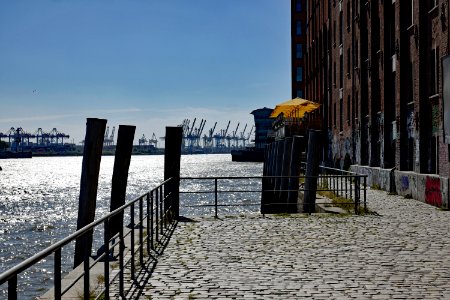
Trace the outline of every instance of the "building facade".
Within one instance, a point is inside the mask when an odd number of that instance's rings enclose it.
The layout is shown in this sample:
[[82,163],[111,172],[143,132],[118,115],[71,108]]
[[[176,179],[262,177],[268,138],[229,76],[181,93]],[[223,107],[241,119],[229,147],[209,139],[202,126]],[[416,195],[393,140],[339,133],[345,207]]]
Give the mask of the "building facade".
[[[387,169],[418,174],[436,174],[436,178],[441,179],[441,187],[448,184],[450,165],[450,140],[445,138],[444,128],[443,81],[442,59],[449,54],[449,0],[391,0],[387,1],[367,0],[292,0],[292,97],[304,94],[305,98],[322,104],[322,113],[328,141],[323,154],[324,160],[335,167],[344,168],[362,166],[373,169]],[[298,37],[296,29],[298,22],[302,22],[302,38]],[[301,61],[296,51],[300,42],[303,48]],[[299,65],[303,67],[301,78],[297,72]],[[296,9],[299,2],[302,9],[301,14]]]

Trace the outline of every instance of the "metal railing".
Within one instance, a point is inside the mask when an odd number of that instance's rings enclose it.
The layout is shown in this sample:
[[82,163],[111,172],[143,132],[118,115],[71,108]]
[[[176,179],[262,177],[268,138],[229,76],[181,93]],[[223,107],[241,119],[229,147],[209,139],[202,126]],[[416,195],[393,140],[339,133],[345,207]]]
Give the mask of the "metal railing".
[[[161,236],[168,230],[170,224],[175,222],[172,210],[173,191],[168,188],[174,179],[170,178],[149,192],[129,202],[106,215],[38,253],[0,275],[0,286],[8,282],[8,299],[18,299],[18,275],[49,256],[54,255],[54,282],[53,295],[54,299],[60,299],[81,280],[83,280],[83,299],[92,299],[89,283],[91,270],[98,263],[103,262],[104,288],[100,291],[96,291],[95,299],[103,298],[110,299],[110,286],[118,277],[119,283],[119,292],[124,293],[124,271],[126,266],[130,265],[131,275],[133,280],[136,269],[136,257],[142,266],[144,259],[144,250],[149,254],[157,251],[157,245],[160,241]],[[89,250],[85,251],[84,255],[83,272],[63,289],[61,281],[61,252],[63,248],[79,238],[85,237],[97,227],[103,225],[103,252],[90,263],[91,254]],[[127,231],[121,225],[119,232],[110,238],[110,220],[129,209],[130,222]],[[110,277],[110,259],[114,254],[116,247],[118,251],[119,270],[115,276]],[[125,251],[125,244],[126,240],[129,248],[127,253]],[[129,259],[125,259],[125,254],[129,255]],[[136,209],[138,214],[136,223]],[[138,240],[136,244],[136,234]]]
[[[332,193],[332,197],[339,198],[339,205],[352,205],[354,208],[354,213],[359,215],[361,202],[363,202],[364,211],[367,212],[366,189],[366,181],[367,175],[360,175],[356,173],[346,171],[332,168],[320,167],[321,174],[318,176],[248,176],[226,177],[184,177],[180,178],[181,184],[185,181],[199,181],[208,182],[211,184],[197,184],[196,187],[190,185],[189,190],[180,190],[180,207],[191,208],[214,208],[214,216],[218,217],[218,209],[222,207],[251,206],[275,205],[282,206],[284,205],[297,206],[297,198],[290,202],[286,202],[292,192],[296,193],[308,191],[302,183],[308,178],[313,178],[317,179],[317,187],[314,191],[319,193],[324,192]],[[241,181],[243,180],[250,180],[257,181],[258,188],[243,188],[237,189],[229,188],[220,190],[219,183],[223,181]],[[194,194],[200,195],[209,194],[214,197],[205,203],[195,204],[189,203],[181,196]],[[225,197],[225,200],[218,197],[226,194],[253,194],[254,201],[231,201]],[[260,198],[262,193],[266,193],[273,199],[272,203],[268,203],[262,204]],[[295,180],[300,183],[299,188],[294,189],[290,189],[291,183],[281,184],[283,180],[290,181]],[[263,179],[271,183],[265,186],[268,188],[263,188]],[[304,212],[310,212],[312,209],[306,204]],[[316,201],[312,205],[321,204],[329,205],[329,202],[321,203]],[[361,200],[361,189],[363,193]]]

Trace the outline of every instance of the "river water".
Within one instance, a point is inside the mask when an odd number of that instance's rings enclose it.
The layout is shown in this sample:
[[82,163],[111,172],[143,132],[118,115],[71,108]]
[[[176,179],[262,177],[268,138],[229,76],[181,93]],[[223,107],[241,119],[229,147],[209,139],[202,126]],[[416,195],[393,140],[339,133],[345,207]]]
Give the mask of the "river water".
[[[77,219],[82,157],[37,157],[30,159],[0,160],[0,166],[4,169],[0,173],[0,273],[3,272],[75,231]],[[237,176],[262,176],[262,163],[252,163],[232,162],[230,154],[210,154],[181,156],[181,177]],[[163,179],[164,156],[159,155],[151,156],[133,156],[130,165],[126,199],[132,200],[157,186]],[[32,299],[46,291],[53,283],[53,262],[51,257],[19,274],[19,299]],[[96,220],[109,212],[109,206],[114,159],[111,155],[102,157],[97,199]],[[214,202],[214,194],[181,194],[182,207],[180,213],[186,215],[215,214],[211,208],[194,208],[186,206],[201,204],[210,204]],[[228,193],[220,195],[220,204],[249,204],[259,201],[259,195],[255,193]],[[241,181],[221,180],[218,184],[220,190],[239,190],[243,188],[260,189],[260,180]],[[181,181],[181,191],[202,190],[214,188],[214,181],[207,181]],[[259,211],[259,206],[230,206],[221,208],[220,214],[234,214]],[[69,271],[72,265],[73,245],[63,250],[63,272]],[[5,298],[7,285],[0,286],[0,299]]]

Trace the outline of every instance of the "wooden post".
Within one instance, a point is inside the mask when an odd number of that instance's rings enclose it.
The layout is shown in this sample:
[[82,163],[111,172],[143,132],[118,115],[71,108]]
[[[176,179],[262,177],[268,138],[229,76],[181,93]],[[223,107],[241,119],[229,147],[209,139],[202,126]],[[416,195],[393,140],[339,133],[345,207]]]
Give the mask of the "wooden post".
[[306,176],[305,180],[304,207],[304,211],[310,213],[315,212],[316,193],[317,187],[317,178],[319,171],[319,165],[321,149],[321,130],[309,130],[309,135],[307,157]]
[[[290,171],[290,176],[300,176],[300,165],[301,161],[302,151],[304,140],[304,136],[294,136],[292,142],[291,156]],[[288,194],[288,201],[289,205],[288,212],[296,212],[297,210],[298,191],[299,185],[299,178],[289,178],[288,189],[290,190]]]
[[[288,137],[284,139],[284,147],[281,169],[280,176],[289,176],[292,165],[291,160],[292,147],[292,143],[293,137]],[[280,178],[280,190],[278,194],[279,202],[282,203],[279,208],[282,208],[282,212],[288,212],[288,191],[284,191],[288,189],[289,178]]]
[[[276,159],[275,176],[281,176],[283,160],[284,149],[285,143],[284,145],[284,140],[279,140],[281,141],[277,141],[277,152]],[[276,204],[274,208],[276,210],[273,212],[281,212],[282,210],[282,206],[281,201],[279,197],[279,193],[281,185],[281,178],[275,178],[274,199],[274,201]]]
[[[131,161],[131,157],[136,126],[126,125],[119,125],[118,135],[116,147],[112,183],[110,209],[111,212],[125,204],[126,192],[129,167]],[[109,238],[110,238],[117,234],[123,226],[123,212],[110,219],[110,233]]]
[[261,199],[261,209],[260,207],[261,214],[265,214],[267,210],[268,193],[265,191],[269,188],[270,184],[268,178],[264,178],[264,176],[269,176],[270,156],[270,152],[271,148],[270,144],[266,144],[264,152],[263,172],[262,185],[261,190],[262,188]]
[[[98,183],[98,179],[105,132],[107,120],[103,119],[89,118],[88,117],[86,125],[86,134],[85,138],[80,186],[79,207],[77,225],[77,230],[93,222],[95,217],[95,213]],[[84,261],[84,251],[90,254],[92,249],[93,230],[76,240],[74,262],[74,268],[76,267]]]
[[180,170],[181,151],[182,135],[182,127],[166,127],[165,151],[164,164],[164,180],[171,178],[174,180],[168,185],[169,189],[164,188],[165,197],[169,192],[172,192],[172,199],[169,203],[165,203],[164,208],[165,212],[169,205],[172,209],[172,217],[178,220],[179,216],[179,192]]

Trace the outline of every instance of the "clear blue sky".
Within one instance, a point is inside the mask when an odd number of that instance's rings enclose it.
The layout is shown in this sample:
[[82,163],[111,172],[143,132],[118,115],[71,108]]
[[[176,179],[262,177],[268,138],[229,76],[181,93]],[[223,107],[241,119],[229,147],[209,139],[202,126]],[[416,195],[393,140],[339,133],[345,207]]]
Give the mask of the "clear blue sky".
[[144,134],[149,138],[154,131],[158,137],[164,135],[164,127],[182,124],[183,119],[206,119],[205,132],[217,122],[216,130],[225,128],[229,119],[233,128],[241,121],[241,130],[245,123],[253,124],[251,110],[266,106],[271,107],[290,98],[290,0],[68,0],[0,0],[0,132],[5,132],[11,127],[21,127],[32,134],[40,127],[47,131],[55,127],[60,131],[70,135],[77,144],[84,138],[86,117],[106,118],[110,127],[122,124],[137,125],[136,138]]

